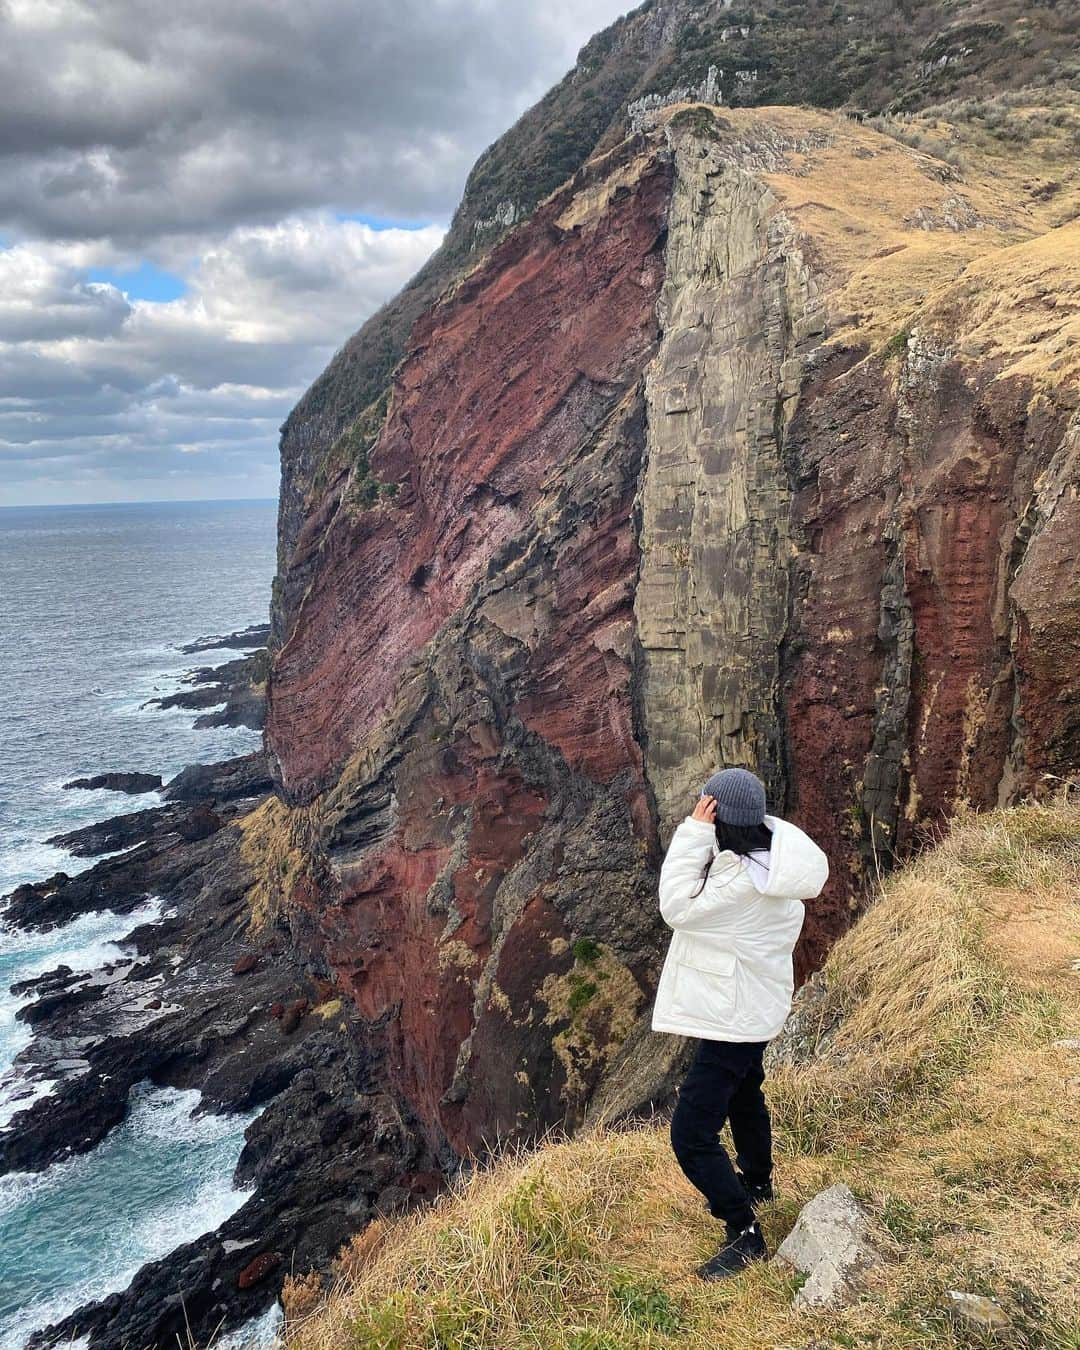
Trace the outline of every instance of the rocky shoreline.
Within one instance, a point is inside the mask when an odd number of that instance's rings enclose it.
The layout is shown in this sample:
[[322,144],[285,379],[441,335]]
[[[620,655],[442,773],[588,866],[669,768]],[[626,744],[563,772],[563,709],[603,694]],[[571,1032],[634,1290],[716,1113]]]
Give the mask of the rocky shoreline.
[[[287,1272],[322,1265],[376,1209],[393,1209],[438,1186],[438,1175],[414,1125],[379,1088],[378,1056],[319,968],[308,965],[285,919],[254,929],[250,907],[254,877],[245,856],[245,821],[272,789],[266,761],[258,754],[186,770],[162,789],[165,805],[125,814],[55,838],[54,842],[85,858],[124,849],[75,877],[60,872],[43,882],[20,886],[6,899],[5,919],[25,929],[48,930],[92,912],[132,913],[153,899],[161,906],[161,920],[137,928],[124,943],[131,954],[89,974],[60,966],[15,988],[33,999],[18,1012],[34,1035],[16,1061],[27,1082],[27,1105],[0,1134],[0,1173],[37,1170],[96,1147],[126,1115],[130,1090],[142,1082],[201,1092],[200,1111],[260,1113],[248,1127],[234,1182],[253,1193],[221,1227],[142,1267],[130,1285],[34,1334],[28,1345],[45,1347],[86,1335],[93,1350],[169,1343],[190,1333],[198,1343],[267,1309]],[[34,1080],[53,1083],[48,1095],[34,1097]]]
[[182,687],[174,693],[148,700],[144,706],[163,710],[178,709],[201,711],[193,725],[198,729],[233,726],[259,730],[263,728],[266,712],[266,687],[269,670],[269,655],[266,644],[269,629],[265,626],[255,626],[234,634],[201,639],[180,649],[186,655],[214,649],[243,648],[245,654],[216,666],[197,667],[182,677]]

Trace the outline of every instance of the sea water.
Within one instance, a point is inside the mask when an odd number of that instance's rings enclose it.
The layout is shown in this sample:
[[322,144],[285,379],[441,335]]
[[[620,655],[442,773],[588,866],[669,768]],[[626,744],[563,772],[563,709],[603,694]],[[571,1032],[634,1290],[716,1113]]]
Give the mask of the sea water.
[[[265,620],[274,562],[274,503],[248,502],[0,509],[0,896],[20,883],[93,865],[44,842],[46,836],[160,802],[157,794],[63,791],[64,781],[109,770],[143,770],[169,777],[190,763],[217,760],[258,748],[260,736],[244,728],[195,731],[193,711],[148,709],[147,700],[174,690],[187,670],[238,656],[230,650],[184,656],[177,648],[207,634],[225,634]],[[199,1094],[143,1085],[134,1091],[129,1115],[95,1150],[36,1173],[0,1177],[0,1350],[20,1350],[30,1332],[113,1290],[124,1289],[140,1266],[218,1226],[247,1198],[231,1181],[250,1116],[192,1116]],[[79,972],[132,954],[123,941],[135,927],[161,917],[161,903],[153,898],[133,914],[89,913],[47,934],[25,933],[0,924],[0,1126],[50,1087],[47,1079],[27,1084],[13,1063],[30,1036],[15,1014],[28,998],[10,994],[10,985],[64,963]]]
[[126,1287],[141,1265],[218,1226],[241,1206],[248,1195],[229,1183],[250,1116],[192,1115],[200,1093],[142,1085],[134,1090],[128,1116],[90,1153],[54,1165],[39,1174],[13,1174],[0,1178],[0,1345],[5,1350],[20,1350],[31,1331],[54,1321],[85,1303]]
[[141,770],[171,776],[190,763],[222,759],[258,748],[260,735],[246,728],[193,729],[195,712],[146,708],[149,699],[175,691],[185,671],[240,656],[239,651],[213,651],[186,656],[177,648],[204,635],[229,633],[266,620],[275,554],[275,504],[253,503],[129,504],[106,506],[0,509],[0,896],[21,882],[40,879],[60,869],[73,873],[90,864],[43,843],[47,837],[108,816],[157,804],[158,796],[62,790],[65,781],[110,770]]

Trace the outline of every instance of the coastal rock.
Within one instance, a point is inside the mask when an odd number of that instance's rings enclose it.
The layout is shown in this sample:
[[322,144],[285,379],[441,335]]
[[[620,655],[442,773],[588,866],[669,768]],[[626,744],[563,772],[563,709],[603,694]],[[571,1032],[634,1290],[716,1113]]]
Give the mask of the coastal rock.
[[[725,104],[840,106],[875,113],[901,108],[906,114],[958,95],[984,99],[1027,79],[1037,59],[1040,80],[1067,77],[1076,46],[1076,29],[1058,7],[1040,20],[1037,57],[1025,30],[1031,20],[1021,0],[1006,0],[1002,23],[980,23],[978,43],[960,43],[955,36],[976,26],[961,21],[980,12],[969,0],[956,6],[928,5],[921,20],[890,29],[887,61],[871,57],[881,44],[881,10],[860,0],[845,6],[842,22],[810,23],[795,0],[754,9],[752,26],[733,26],[726,3],[707,7],[698,0],[664,0],[633,10],[585,44],[573,71],[483,153],[473,168],[442,245],[413,279],[349,339],[293,410],[283,427],[278,570],[272,614],[272,648],[283,644],[313,568],[309,549],[295,553],[305,534],[325,527],[334,510],[326,495],[335,475],[333,448],[359,416],[384,396],[391,373],[405,355],[415,323],[503,237],[526,226],[534,212],[593,156],[608,152],[626,136],[633,108],[706,84],[710,65],[718,66],[718,92]],[[918,206],[933,219],[942,219],[956,196],[956,169],[940,158],[920,153],[921,173],[946,188],[931,199],[890,185],[891,155],[868,139],[857,144],[840,170],[846,189],[869,183],[867,202],[891,200],[897,218]],[[782,127],[754,153],[759,168],[772,173],[788,148],[807,143],[800,127],[792,137]],[[848,240],[860,234],[868,250],[907,247],[858,211],[849,215]],[[888,289],[904,293],[921,273],[902,258]],[[751,40],[756,63],[750,70],[732,47],[727,40],[739,31]],[[846,314],[856,323],[875,293],[871,278],[869,290],[854,296]],[[819,231],[830,196],[804,196]],[[1041,189],[1054,192],[1060,170],[1055,164],[1042,175]],[[1001,188],[975,217],[1000,215]],[[845,262],[833,275],[839,280],[853,259],[836,249]],[[928,48],[926,23],[941,28]],[[832,131],[824,117],[817,125],[826,138]],[[810,174],[809,156],[794,169]],[[942,54],[927,62],[927,50]]]
[[[143,1267],[126,1291],[85,1307],[32,1338],[35,1348],[66,1343],[85,1335],[96,1350],[129,1345],[171,1344],[191,1326],[204,1336],[263,1311],[275,1297],[285,1266],[262,1264],[260,1278],[240,1278],[254,1251],[290,1254],[304,1269],[323,1263],[373,1211],[376,1199],[403,1176],[439,1176],[439,1163],[412,1119],[381,1087],[380,1049],[360,1023],[340,1013],[333,1020],[303,1014],[326,993],[306,968],[301,943],[270,938],[273,961],[257,962],[238,980],[232,970],[253,955],[247,938],[252,877],[243,853],[243,823],[251,798],[218,803],[223,825],[206,838],[187,842],[163,820],[136,853],[103,861],[78,876],[20,888],[17,918],[64,922],[101,907],[125,912],[155,894],[166,917],[137,929],[126,941],[132,953],[90,974],[61,967],[23,983],[18,992],[33,999],[20,1014],[34,1032],[17,1065],[25,1074],[55,1079],[52,1093],[29,1103],[0,1137],[0,1172],[36,1170],[95,1147],[126,1114],[130,1090],[145,1080],[200,1092],[203,1111],[263,1110],[249,1128],[235,1179],[255,1193],[218,1229]],[[291,1009],[297,1024],[284,1041],[278,1019]]]
[[92,857],[104,853],[127,849],[143,841],[157,830],[175,825],[182,813],[168,807],[152,807],[140,811],[117,816],[68,832],[52,836],[47,841],[50,845],[66,849],[77,857]]
[[163,796],[169,801],[179,802],[208,801],[213,803],[264,795],[272,789],[273,785],[268,762],[262,753],[257,752],[250,755],[212,764],[196,764],[189,766],[168,782],[163,790]]
[[864,1211],[846,1185],[837,1184],[819,1193],[802,1209],[792,1231],[777,1250],[774,1261],[790,1265],[807,1277],[794,1298],[795,1308],[818,1308],[839,1306],[853,1298],[861,1286],[865,1274],[883,1259],[872,1241],[870,1224]]
[[178,648],[185,655],[197,654],[205,651],[232,648],[255,649],[265,647],[268,641],[270,629],[268,624],[256,624],[230,634],[205,636]]
[[300,998],[288,1006],[284,1011],[280,1019],[282,1033],[286,1035],[292,1035],[299,1027],[308,1010],[308,1001]]
[[206,803],[193,806],[171,805],[113,817],[73,831],[51,837],[47,842],[81,857],[91,857],[106,853],[129,849],[155,835],[173,831],[182,838],[192,840],[205,837],[220,826],[220,820]]
[[[417,1112],[434,1146],[466,1151],[492,1136],[582,1118],[587,1098],[644,1009],[662,948],[647,794],[634,729],[631,581],[637,566],[633,512],[646,435],[641,375],[654,354],[671,163],[629,144],[549,203],[417,325],[368,474],[399,489],[364,507],[354,497],[367,480],[339,483],[342,505],[324,537],[316,530],[298,544],[297,567],[309,546],[321,561],[287,647],[279,650],[273,673],[268,743],[290,803],[266,817],[266,850],[307,860],[273,901],[305,928],[352,1006],[385,1039],[393,1089]],[[606,978],[557,1047],[576,973],[572,943],[585,935],[603,946]]]
[[195,841],[207,838],[222,827],[223,819],[210,806],[203,804],[195,807],[180,817],[175,827],[178,834],[187,841]]
[[265,648],[217,666],[197,669],[183,678],[184,687],[174,693],[149,700],[145,706],[166,710],[174,708],[197,710],[214,709],[196,718],[195,728],[208,728],[224,726],[244,726],[257,730],[261,729],[265,718],[265,698],[268,658]]
[[[983,224],[952,242],[965,261],[931,259],[935,299],[901,261],[927,234],[909,221],[915,204],[937,212],[955,190],[908,147],[870,127],[807,109],[659,108],[655,128],[598,154],[418,317],[391,381],[330,436],[316,417],[295,465],[296,419],[283,440],[287,487],[308,502],[284,506],[266,742],[280,798],[258,823],[264,874],[266,911],[290,916],[357,1015],[379,1032],[392,1084],[438,1147],[468,1154],[486,1139],[579,1125],[592,1105],[623,1115],[665,1098],[676,1057],[646,1052],[627,1076],[623,1046],[646,1045],[649,1004],[667,935],[655,913],[656,870],[672,828],[716,764],[746,763],[765,777],[774,809],[807,829],[830,855],[830,885],[808,910],[795,968],[801,984],[873,892],[879,870],[961,803],[983,806],[1037,791],[1080,759],[1077,576],[1067,566],[1080,494],[1080,442],[1067,383],[1023,340],[989,360],[966,341],[976,331],[1019,332],[1030,289],[1059,251],[1051,213],[1039,217],[1046,250],[1015,244],[1033,217],[987,161],[969,163],[964,188]],[[600,950],[608,979],[592,980],[582,955]],[[992,325],[977,298],[990,291],[999,309]],[[1002,282],[971,292],[980,269]],[[1076,285],[1058,262],[1053,285]]]
[[102,789],[136,795],[158,790],[162,785],[161,775],[138,772],[106,772],[91,777],[79,778],[63,785],[64,789],[98,790]]

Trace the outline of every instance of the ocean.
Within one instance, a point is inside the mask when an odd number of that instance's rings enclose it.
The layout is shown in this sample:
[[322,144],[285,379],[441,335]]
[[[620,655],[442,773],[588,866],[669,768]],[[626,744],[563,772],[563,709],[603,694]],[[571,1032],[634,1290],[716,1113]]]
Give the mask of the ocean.
[[[203,636],[227,634],[265,621],[275,561],[275,503],[255,501],[0,509],[0,895],[59,870],[74,873],[93,864],[43,842],[49,836],[107,816],[158,804],[159,796],[62,790],[65,781],[109,770],[144,770],[170,777],[189,763],[222,759],[258,748],[260,734],[243,728],[194,730],[194,711],[148,709],[146,700],[176,689],[185,670],[229,659],[239,653],[223,649],[186,657],[177,649]],[[125,1287],[139,1267],[218,1225],[247,1198],[230,1183],[250,1117],[191,1116],[199,1094],[144,1086],[135,1092],[128,1117],[92,1152],[37,1173],[0,1177],[0,1350],[20,1350],[31,1332],[88,1301]],[[15,1014],[25,1000],[10,995],[11,984],[61,964],[88,970],[117,957],[132,929],[161,915],[154,898],[129,917],[93,913],[49,934],[22,933],[0,926],[0,1130],[26,1101],[13,1060],[30,1037]]]

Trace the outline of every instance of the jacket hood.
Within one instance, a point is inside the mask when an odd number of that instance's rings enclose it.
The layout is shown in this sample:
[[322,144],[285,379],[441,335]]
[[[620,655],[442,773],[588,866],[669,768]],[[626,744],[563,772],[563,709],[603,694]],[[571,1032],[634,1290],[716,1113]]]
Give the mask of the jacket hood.
[[769,877],[762,894],[803,900],[817,897],[828,878],[828,861],[822,849],[804,832],[790,821],[766,815],[765,822],[773,833],[769,855]]

